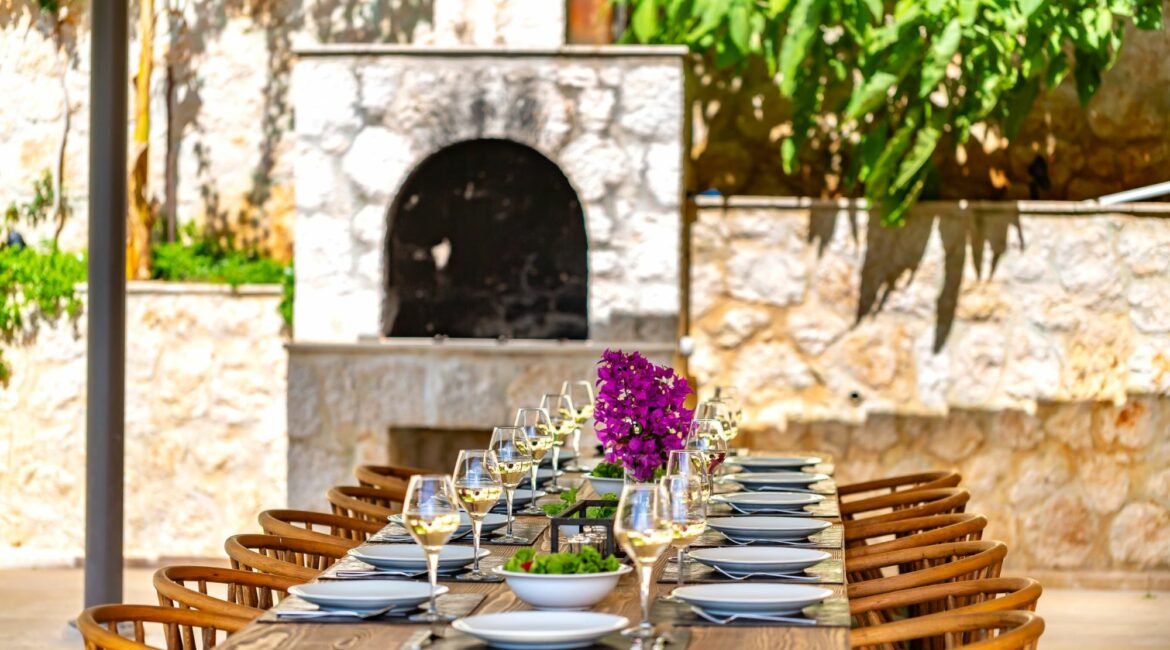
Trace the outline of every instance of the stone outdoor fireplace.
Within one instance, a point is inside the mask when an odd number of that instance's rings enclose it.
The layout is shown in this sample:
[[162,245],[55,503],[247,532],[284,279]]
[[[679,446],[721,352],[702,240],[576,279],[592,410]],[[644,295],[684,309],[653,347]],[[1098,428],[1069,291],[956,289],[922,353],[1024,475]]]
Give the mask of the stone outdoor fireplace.
[[292,82],[296,122],[297,278],[293,342],[289,344],[289,502],[296,507],[321,505],[326,487],[349,479],[354,465],[364,462],[434,463],[448,458],[447,449],[476,440],[566,378],[592,378],[600,352],[611,345],[639,349],[660,361],[669,361],[676,347],[682,304],[683,161],[687,150],[685,51],[679,48],[569,47],[541,50],[352,46],[321,46],[300,52]]

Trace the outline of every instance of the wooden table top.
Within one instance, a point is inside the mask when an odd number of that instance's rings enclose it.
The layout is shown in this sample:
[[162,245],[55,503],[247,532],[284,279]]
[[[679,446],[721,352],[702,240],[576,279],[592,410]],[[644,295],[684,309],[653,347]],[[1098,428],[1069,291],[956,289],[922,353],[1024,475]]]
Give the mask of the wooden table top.
[[[261,650],[294,648],[310,650],[397,650],[417,632],[426,628],[422,625],[378,623],[322,623],[300,622],[262,623],[253,622],[219,646],[224,650]],[[848,627],[806,627],[690,626],[690,648],[698,650],[831,649],[849,648]],[[515,597],[505,583],[477,583],[445,581],[452,593],[482,593],[486,595],[474,613],[482,614],[531,609]],[[636,571],[624,575],[615,589],[592,610],[622,615],[635,622],[641,619]],[[656,583],[666,564],[665,554],[656,565],[651,598],[669,594],[675,585]],[[508,558],[523,546],[485,545],[494,556]],[[549,530],[545,529],[536,544],[541,551],[549,551]]]

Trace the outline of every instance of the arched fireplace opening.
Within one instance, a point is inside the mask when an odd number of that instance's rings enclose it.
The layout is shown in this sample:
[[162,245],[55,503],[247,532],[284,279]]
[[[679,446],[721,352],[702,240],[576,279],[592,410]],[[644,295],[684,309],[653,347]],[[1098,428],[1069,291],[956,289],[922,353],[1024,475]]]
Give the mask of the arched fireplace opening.
[[481,139],[453,144],[429,156],[408,177],[394,201],[389,214],[386,260],[386,282],[383,326],[387,337],[427,337],[439,335],[462,338],[586,339],[588,334],[587,242],[583,210],[574,189],[557,165],[530,147],[509,140]]

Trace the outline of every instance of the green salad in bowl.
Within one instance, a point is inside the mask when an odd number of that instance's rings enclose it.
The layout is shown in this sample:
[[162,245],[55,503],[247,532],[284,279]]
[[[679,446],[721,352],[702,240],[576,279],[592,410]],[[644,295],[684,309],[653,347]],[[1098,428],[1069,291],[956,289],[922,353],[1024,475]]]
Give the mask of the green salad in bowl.
[[630,566],[622,564],[612,555],[604,557],[595,549],[586,546],[578,553],[556,553],[537,555],[532,548],[521,549],[502,567],[495,568],[494,572],[505,578],[508,585],[518,598],[536,609],[567,610],[578,610],[590,608],[611,592],[622,576],[632,570]]

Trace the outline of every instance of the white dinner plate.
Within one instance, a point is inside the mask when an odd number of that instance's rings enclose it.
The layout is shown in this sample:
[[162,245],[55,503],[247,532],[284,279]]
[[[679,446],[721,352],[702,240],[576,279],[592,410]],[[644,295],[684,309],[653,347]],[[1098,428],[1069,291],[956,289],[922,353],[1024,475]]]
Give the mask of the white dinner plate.
[[[483,524],[482,531],[485,534],[492,532],[506,525],[507,521],[506,515],[488,513],[485,517]],[[455,537],[466,534],[471,531],[471,519],[467,512],[460,511],[460,526],[452,536]],[[394,514],[387,519],[391,522],[402,526],[402,519],[401,514]]]
[[680,587],[672,590],[672,596],[714,614],[731,615],[738,613],[763,613],[777,615],[789,615],[798,613],[804,608],[821,602],[833,593],[830,589],[809,585],[770,583],[737,583],[733,584],[705,584]]
[[758,572],[779,573],[792,573],[802,571],[831,557],[830,553],[819,550],[799,548],[767,546],[746,546],[742,547],[720,547],[696,549],[688,553],[689,557],[703,564],[719,568],[730,573],[741,574]]
[[[519,488],[515,490],[513,501],[513,509],[518,510],[526,506],[532,497],[532,491],[526,488]],[[493,511],[501,513],[506,513],[506,496],[502,496],[493,507]],[[536,496],[538,500],[547,495],[546,491],[537,489]]]
[[748,472],[727,476],[728,480],[736,482],[749,490],[757,490],[763,488],[778,488],[786,486],[804,486],[829,479],[828,475],[817,473],[808,473],[800,471],[776,471],[772,472]]
[[[398,580],[361,580],[359,581],[345,581],[308,583],[290,587],[288,592],[324,609],[344,609],[357,611],[381,609],[392,606],[396,608],[414,607],[428,600],[430,596],[430,587],[428,583]],[[439,585],[435,595],[445,593],[450,589],[446,586]]]
[[[377,568],[426,571],[426,562],[423,548],[416,544],[377,544],[351,549],[348,554]],[[440,550],[438,565],[441,572],[447,572],[459,570],[472,562],[474,558],[474,550],[471,546],[447,545]],[[488,549],[480,549],[480,559],[490,554]]]
[[813,518],[776,516],[732,516],[708,518],[708,526],[728,536],[738,539],[783,540],[808,537],[831,526],[831,522]]
[[744,456],[726,460],[726,464],[742,467],[745,471],[756,472],[765,472],[777,470],[796,469],[807,466],[820,464],[824,459],[814,456]]
[[736,509],[747,512],[785,510],[797,510],[809,505],[819,503],[824,500],[825,496],[817,494],[792,492],[741,492],[737,493],[714,495],[710,501],[718,503],[726,503]]
[[564,650],[589,646],[599,639],[630,624],[626,617],[603,613],[591,612],[523,611],[464,617],[454,621],[451,626],[460,632],[477,638],[493,646],[507,650]]

